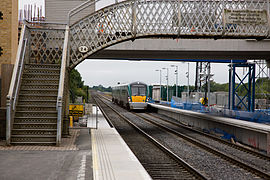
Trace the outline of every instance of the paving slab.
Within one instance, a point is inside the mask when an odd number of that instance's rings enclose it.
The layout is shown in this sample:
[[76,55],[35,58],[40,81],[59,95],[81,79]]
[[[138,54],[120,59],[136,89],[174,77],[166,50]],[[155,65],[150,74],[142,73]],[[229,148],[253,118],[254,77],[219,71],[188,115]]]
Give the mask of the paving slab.
[[92,180],[93,175],[91,166],[92,162],[91,139],[89,129],[78,129],[74,130],[71,130],[71,136],[68,138],[63,138],[63,142],[60,147],[50,146],[0,146],[0,180],[35,180],[37,179],[42,180],[50,180],[59,179],[71,180],[78,179],[82,180],[87,179]]

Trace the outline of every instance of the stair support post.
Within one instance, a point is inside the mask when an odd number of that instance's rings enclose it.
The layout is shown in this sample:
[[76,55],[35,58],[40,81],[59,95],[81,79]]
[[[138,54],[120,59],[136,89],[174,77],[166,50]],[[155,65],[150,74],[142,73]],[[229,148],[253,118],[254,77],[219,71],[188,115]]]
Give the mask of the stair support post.
[[10,96],[7,96],[7,102],[6,107],[7,105],[6,109],[7,107],[6,119],[7,117],[6,124],[6,144],[9,145],[10,145],[11,133],[11,103]]
[[57,102],[57,111],[58,109],[57,116],[57,133],[56,142],[56,146],[59,146],[61,142],[61,135],[62,131],[61,133],[62,127],[61,128],[62,124],[62,98],[60,97],[58,97]]

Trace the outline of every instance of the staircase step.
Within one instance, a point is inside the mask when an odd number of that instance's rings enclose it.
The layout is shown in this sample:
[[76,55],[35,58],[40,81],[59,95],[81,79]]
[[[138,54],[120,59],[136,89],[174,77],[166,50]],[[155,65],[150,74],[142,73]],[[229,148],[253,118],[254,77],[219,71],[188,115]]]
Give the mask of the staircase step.
[[53,132],[58,130],[56,129],[33,129],[29,128],[31,129],[12,129],[12,131],[32,131],[30,132],[35,131],[41,132],[48,131]]
[[60,83],[44,83],[39,81],[35,82],[29,81],[31,82],[23,82],[22,87],[25,86],[57,86],[58,88],[59,84]]
[[21,145],[28,146],[49,146],[56,145],[56,139],[55,141],[49,142],[37,142],[39,141],[35,142],[26,142],[28,143],[24,142],[11,142],[11,144],[17,146],[15,145],[19,146],[23,146]]
[[39,68],[44,69],[60,69],[61,67],[61,65],[59,64],[25,64],[25,69],[35,69]]
[[57,106],[55,105],[38,105],[40,106],[32,105],[17,105],[17,107],[34,107],[47,108],[54,108]]
[[28,69],[24,69],[24,73],[28,73],[35,74],[35,73],[46,74],[50,73],[51,74],[60,74],[60,69],[50,68],[32,68]]
[[59,78],[59,74],[54,74],[46,73],[48,74],[42,73],[38,74],[32,73],[24,73],[23,75],[23,79],[24,77],[27,78],[38,78],[36,77],[43,78],[48,78],[52,79],[53,78],[57,78],[55,79]]
[[[27,92],[32,93],[30,92],[34,92],[37,94],[49,92],[58,92],[58,89],[54,88],[56,89],[40,89],[42,88],[37,89],[31,88],[33,89],[30,88],[28,89],[21,89],[21,92],[24,92],[22,94],[26,93]],[[37,91],[38,93],[36,93]]]
[[55,123],[57,122],[57,118],[56,116],[54,117],[49,117],[45,116],[47,117],[15,117],[14,119],[14,123],[30,123],[28,124],[33,123],[44,123],[42,124],[51,123]]
[[23,75],[26,76],[45,76],[49,77],[54,76],[58,76],[59,78],[60,73],[56,73],[52,72],[52,73],[47,71],[45,72],[38,73],[32,72],[34,73],[30,72],[24,72]]
[[[34,88],[28,87],[28,89],[22,88],[21,91],[25,92],[23,93],[27,92],[31,93],[32,92],[41,92],[41,93],[44,92],[58,92],[58,88],[53,88],[55,89],[48,87],[50,88],[43,88],[45,89],[39,88]],[[39,94],[40,94],[40,93],[36,93]]]
[[26,106],[24,105],[31,106],[53,106],[57,107],[56,106],[57,101],[55,100],[26,100],[22,99],[24,100],[19,99],[17,106]]
[[54,94],[52,95],[44,94],[46,95],[38,94],[22,94],[19,96],[31,96],[44,97],[42,96],[47,97],[49,96],[50,98],[50,96],[55,97],[56,97],[58,96]]
[[48,128],[46,129],[56,128],[57,124],[58,123],[47,123],[41,122],[43,123],[37,122],[28,123],[22,122],[14,122],[13,127],[14,129],[18,129],[22,128],[27,129],[39,127],[40,129],[44,128],[44,129]]
[[17,105],[17,106],[16,110],[19,111],[34,111],[32,112],[37,111],[52,111],[56,110],[56,104],[55,104],[51,106],[46,105],[42,105],[36,104],[38,105]]
[[11,137],[11,143],[14,144],[25,144],[23,145],[32,144],[52,144],[56,143],[56,136],[33,136],[33,135],[25,137],[25,135],[24,135],[13,137],[13,134]]
[[16,117],[49,117],[47,116],[53,117],[57,117],[57,111],[16,111],[15,116]]
[[43,90],[21,90],[19,94],[20,95],[25,95],[30,94],[34,96],[39,95],[43,95],[41,96],[47,95],[45,96],[52,95],[56,95],[58,94],[58,90],[56,89],[45,89]]
[[57,129],[12,129],[12,133],[11,131],[12,136],[15,135],[32,135],[45,136],[49,135],[56,136],[57,133]]
[[35,81],[44,83],[42,82],[50,82],[57,83],[55,82],[59,83],[59,76],[54,78],[40,77],[23,77],[22,81],[26,81],[29,82],[29,81],[34,82]]
[[48,100],[55,101],[56,103],[57,99],[57,94],[42,95],[28,94],[22,94],[24,95],[19,95],[19,102],[22,101],[31,101],[36,100],[36,101],[40,100],[41,101]]
[[51,84],[50,85],[46,84],[37,84],[31,83],[33,84],[24,84],[21,86],[21,90],[28,90],[43,89],[49,89],[58,90],[58,84],[53,84],[55,85]]
[[37,79],[33,78],[28,78],[30,79],[25,78],[23,79],[22,80],[22,84],[29,84],[33,83],[37,84],[40,83],[48,85],[53,84],[55,85],[56,83],[58,86],[59,82],[59,79],[42,79],[44,80],[40,79],[36,78]]
[[37,137],[42,138],[47,137],[51,138],[55,138],[57,136],[53,135],[42,135],[44,136],[36,135],[11,135],[11,137],[30,137],[39,138]]
[[41,124],[46,125],[57,125],[57,123],[40,123],[36,122],[32,123],[25,123],[27,122],[22,123],[24,122],[18,123],[19,122],[13,124],[20,125],[30,125],[28,124],[36,125],[37,123],[37,125]]

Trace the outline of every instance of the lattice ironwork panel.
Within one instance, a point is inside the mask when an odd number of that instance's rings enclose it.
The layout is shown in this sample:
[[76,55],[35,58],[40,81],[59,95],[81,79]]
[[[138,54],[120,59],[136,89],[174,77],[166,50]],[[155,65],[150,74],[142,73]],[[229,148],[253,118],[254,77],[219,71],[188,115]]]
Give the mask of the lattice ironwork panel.
[[62,29],[31,29],[31,32],[29,37],[30,39],[30,63],[43,64],[59,64],[61,60],[62,56],[64,37],[64,32],[66,32]]
[[132,1],[125,1],[106,7],[87,16],[70,26],[70,68],[74,67],[90,55],[104,48],[122,41],[143,37],[157,37],[161,36],[171,38],[179,38],[183,37],[188,38],[268,38],[269,32],[269,0],[134,0]]

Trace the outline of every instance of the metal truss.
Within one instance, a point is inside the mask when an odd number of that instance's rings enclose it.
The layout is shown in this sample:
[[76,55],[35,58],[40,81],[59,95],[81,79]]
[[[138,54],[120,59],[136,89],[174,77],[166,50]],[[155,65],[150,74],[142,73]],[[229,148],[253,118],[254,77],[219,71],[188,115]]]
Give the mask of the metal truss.
[[[268,38],[269,32],[268,11],[269,13],[269,0],[177,0],[133,0],[131,1],[124,1],[104,8],[89,15],[85,16],[85,11],[76,10],[71,13],[69,20],[73,17],[85,17],[75,22],[70,21],[70,68],[74,67],[90,55],[102,49],[117,43],[128,40],[133,40],[137,38],[148,37],[189,38]],[[258,15],[261,20],[257,19],[253,21],[247,20],[235,20],[230,19],[233,15],[252,12],[254,16],[251,19]],[[86,3],[83,6],[88,7],[94,3],[92,1],[90,5]],[[82,5],[81,10],[85,9]]]
[[[235,110],[241,110],[252,111],[252,113],[255,109],[255,64],[232,64],[229,73],[230,80],[229,83],[229,105],[230,109]],[[244,72],[242,76],[235,70],[238,68],[248,68],[247,72]]]
[[[256,102],[256,107],[257,105],[259,109],[265,109],[270,108],[270,68],[267,67],[267,64],[265,60],[256,60],[252,61],[256,64],[256,68],[255,83],[256,90],[255,93],[256,98],[258,102]],[[264,102],[265,101],[267,102]]]

